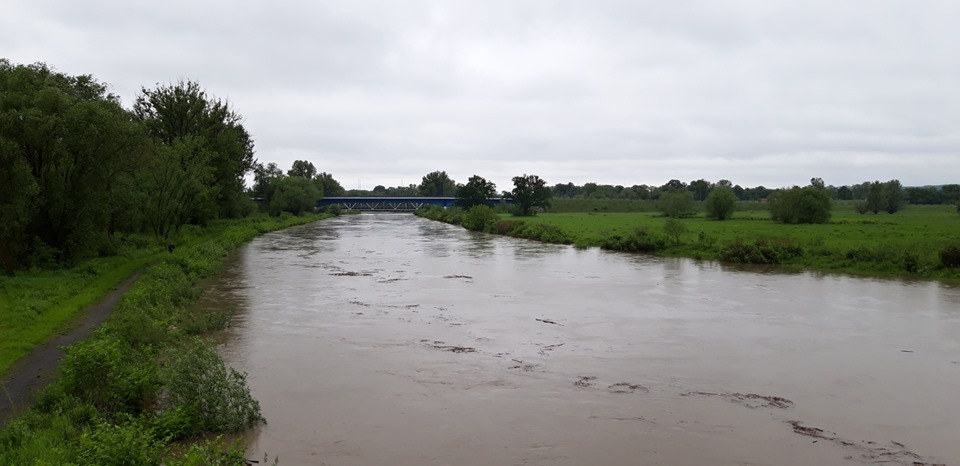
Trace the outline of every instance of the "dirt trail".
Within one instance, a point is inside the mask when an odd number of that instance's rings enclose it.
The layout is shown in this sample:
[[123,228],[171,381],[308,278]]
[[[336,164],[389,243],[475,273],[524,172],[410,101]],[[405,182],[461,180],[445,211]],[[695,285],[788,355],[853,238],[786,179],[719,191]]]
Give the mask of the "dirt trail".
[[25,411],[33,402],[38,391],[51,382],[56,375],[59,362],[64,355],[61,347],[75,343],[90,336],[109,316],[124,293],[129,290],[143,273],[137,272],[104,297],[101,301],[87,308],[74,322],[69,330],[50,339],[16,362],[0,380],[0,428],[4,427],[9,420]]

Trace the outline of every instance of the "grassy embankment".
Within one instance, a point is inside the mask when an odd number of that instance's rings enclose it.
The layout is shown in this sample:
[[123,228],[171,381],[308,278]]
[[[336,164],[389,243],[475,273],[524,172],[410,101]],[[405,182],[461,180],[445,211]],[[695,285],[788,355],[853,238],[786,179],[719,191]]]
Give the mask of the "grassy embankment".
[[212,443],[202,443],[170,453],[172,444],[206,434],[236,431],[262,420],[257,402],[250,397],[243,375],[229,369],[201,335],[226,325],[226,315],[198,312],[189,307],[199,294],[196,281],[216,274],[226,253],[261,233],[325,218],[315,216],[271,218],[264,216],[215,223],[206,229],[188,228],[176,239],[177,248],[174,254],[149,241],[133,241],[118,257],[89,261],[69,270],[24,273],[1,281],[3,293],[2,356],[6,366],[37,343],[68,324],[86,304],[92,303],[133,272],[151,263],[142,278],[122,299],[107,322],[91,338],[68,348],[58,379],[40,395],[36,404],[25,416],[10,422],[0,434],[0,464],[242,464],[242,448],[223,456]]
[[[960,268],[944,266],[940,253],[946,250],[960,255],[960,218],[954,206],[908,206],[894,214],[857,214],[850,203],[834,205],[832,220],[825,224],[784,225],[771,221],[764,203],[741,202],[732,219],[721,221],[707,219],[702,215],[678,220],[682,233],[671,235],[664,231],[669,220],[654,211],[655,203],[645,201],[554,200],[555,208],[564,212],[546,212],[533,217],[519,218],[500,215],[493,224],[488,220],[471,222],[470,213],[441,214],[437,212],[420,212],[426,217],[473,227],[480,223],[484,230],[517,237],[589,247],[739,263],[777,264],[785,267],[884,277],[912,277],[960,280]],[[569,212],[581,208],[588,212]]]

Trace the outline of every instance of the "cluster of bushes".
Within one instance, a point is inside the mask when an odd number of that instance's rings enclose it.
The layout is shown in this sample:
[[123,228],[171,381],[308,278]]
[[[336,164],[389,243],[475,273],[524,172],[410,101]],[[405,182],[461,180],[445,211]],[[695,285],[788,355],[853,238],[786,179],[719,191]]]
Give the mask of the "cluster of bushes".
[[243,449],[237,445],[225,454],[216,442],[201,442],[175,452],[170,448],[171,442],[194,439],[213,433],[235,432],[263,421],[259,404],[250,394],[244,375],[226,366],[211,344],[200,335],[226,326],[226,315],[190,309],[189,305],[198,295],[196,280],[216,274],[227,251],[264,232],[307,221],[299,218],[237,222],[215,238],[193,246],[180,247],[163,261],[149,268],[139,282],[124,296],[110,318],[93,337],[67,348],[59,379],[43,391],[32,410],[0,431],[0,464],[130,464],[157,465],[244,464]]
[[904,271],[915,274],[921,274],[939,268],[960,268],[960,244],[950,244],[943,247],[936,254],[932,253],[928,247],[915,246],[911,248],[906,248],[888,244],[881,244],[873,247],[860,246],[847,250],[843,255],[844,259],[858,263],[871,264],[874,268],[892,271]]
[[940,250],[939,255],[940,261],[942,266],[950,268],[960,268],[960,244],[953,244],[947,246]]
[[558,244],[569,244],[573,242],[570,236],[556,226],[539,223],[514,220],[501,220],[500,216],[491,207],[484,205],[476,205],[465,211],[458,207],[446,208],[435,206],[417,211],[416,215],[433,220],[462,226],[472,231],[485,232],[514,237]]
[[738,239],[721,246],[718,252],[718,257],[721,261],[748,264],[780,264],[787,260],[803,255],[803,248],[792,240],[784,239],[758,238],[753,242],[748,242]]
[[652,253],[663,250],[667,245],[667,236],[649,232],[646,228],[640,228],[627,235],[614,234],[603,238],[600,243],[600,248],[610,250],[632,252]]

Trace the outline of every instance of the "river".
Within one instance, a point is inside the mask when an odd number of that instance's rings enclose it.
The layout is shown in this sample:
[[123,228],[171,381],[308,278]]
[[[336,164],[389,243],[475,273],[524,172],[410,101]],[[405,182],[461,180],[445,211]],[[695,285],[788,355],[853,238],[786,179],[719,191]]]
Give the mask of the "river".
[[268,453],[288,465],[657,465],[960,464],[960,289],[939,283],[891,281],[805,273],[789,274],[739,270],[711,263],[573,248],[481,234],[403,214],[363,214],[336,218],[265,235],[236,251],[199,305],[227,311],[234,317],[219,349],[231,365],[244,372],[269,424],[248,433],[252,458]]

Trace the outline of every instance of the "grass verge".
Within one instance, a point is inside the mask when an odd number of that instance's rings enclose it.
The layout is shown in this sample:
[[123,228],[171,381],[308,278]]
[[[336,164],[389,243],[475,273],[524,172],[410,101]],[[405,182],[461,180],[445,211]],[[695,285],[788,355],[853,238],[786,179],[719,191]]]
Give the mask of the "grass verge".
[[[187,230],[174,254],[157,253],[153,247],[130,255],[128,264],[131,271],[146,262],[154,262],[134,287],[123,296],[107,323],[98,329],[94,337],[67,348],[58,379],[43,391],[29,413],[10,422],[0,433],[0,464],[135,464],[156,465],[243,464],[242,446],[231,447],[224,455],[219,442],[200,442],[188,448],[174,447],[175,442],[210,434],[233,432],[262,421],[258,403],[250,395],[244,376],[228,367],[201,334],[225,327],[227,320],[223,315],[192,310],[190,304],[199,296],[198,280],[216,275],[227,252],[262,233],[316,220],[324,216],[300,217],[256,217],[220,223],[205,230]],[[39,278],[26,277],[25,283],[42,284],[56,280],[41,273]],[[46,303],[63,290],[57,290],[34,302]],[[109,279],[91,279],[88,283],[95,288]],[[122,263],[117,266],[116,276],[124,277]]]

